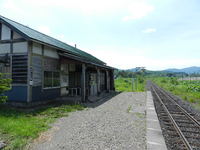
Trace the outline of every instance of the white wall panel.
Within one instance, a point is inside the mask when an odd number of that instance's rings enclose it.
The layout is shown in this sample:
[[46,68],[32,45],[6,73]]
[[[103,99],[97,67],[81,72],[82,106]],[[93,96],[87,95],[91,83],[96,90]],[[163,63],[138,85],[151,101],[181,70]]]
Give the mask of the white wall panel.
[[10,53],[10,44],[6,43],[7,44],[0,44],[0,54]]
[[22,38],[22,36],[15,32],[13,32],[13,39],[17,39]]
[[37,43],[33,43],[32,53],[33,52],[35,54],[43,55],[42,54],[42,45]]
[[56,49],[55,49],[48,47],[45,46],[44,49],[44,56],[47,56],[53,58],[59,59],[58,53],[57,53]]
[[13,43],[13,53],[20,53],[27,52],[27,42],[21,42],[17,43]]
[[2,35],[1,40],[9,40],[11,37],[11,29],[6,26],[7,25],[2,24]]

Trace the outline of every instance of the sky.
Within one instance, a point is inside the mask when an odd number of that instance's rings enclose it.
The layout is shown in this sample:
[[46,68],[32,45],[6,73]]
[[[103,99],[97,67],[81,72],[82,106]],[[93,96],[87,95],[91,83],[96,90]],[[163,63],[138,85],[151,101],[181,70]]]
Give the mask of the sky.
[[83,0],[0,0],[0,15],[21,23],[46,34],[56,38],[73,46],[76,44],[78,48],[83,50],[93,55],[107,63],[107,65],[121,69],[128,69],[142,66],[149,70],[161,70],[169,68],[182,68],[192,66],[200,66],[200,0]]

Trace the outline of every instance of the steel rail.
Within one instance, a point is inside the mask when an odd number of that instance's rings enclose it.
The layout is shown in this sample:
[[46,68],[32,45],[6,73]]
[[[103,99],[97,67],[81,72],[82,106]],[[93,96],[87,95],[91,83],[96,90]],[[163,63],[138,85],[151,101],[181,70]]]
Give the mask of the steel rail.
[[157,93],[154,87],[152,85],[151,87],[152,89],[156,95],[163,107],[171,121],[174,127],[178,133],[181,138],[183,139],[183,143],[184,143],[188,150],[193,150],[193,149],[184,135],[180,129],[170,113],[165,105],[162,101],[162,100],[158,94]]
[[198,121],[192,116],[184,109],[170,96],[167,94],[162,90],[159,90],[168,98],[169,98],[170,101],[175,103],[182,112],[190,119],[200,128],[200,122]]

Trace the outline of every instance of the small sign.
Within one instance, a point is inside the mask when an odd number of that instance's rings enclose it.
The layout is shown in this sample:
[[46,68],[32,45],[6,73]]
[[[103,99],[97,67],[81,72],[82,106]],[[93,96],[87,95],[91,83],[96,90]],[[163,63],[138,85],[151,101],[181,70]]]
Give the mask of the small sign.
[[32,85],[33,85],[33,81],[30,81],[29,84]]

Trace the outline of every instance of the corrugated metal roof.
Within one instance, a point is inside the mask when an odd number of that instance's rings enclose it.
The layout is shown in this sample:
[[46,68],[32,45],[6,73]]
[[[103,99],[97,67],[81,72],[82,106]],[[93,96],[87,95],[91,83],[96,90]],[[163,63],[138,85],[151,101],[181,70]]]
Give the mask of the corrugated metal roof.
[[36,40],[47,44],[50,45],[54,46],[72,54],[79,56],[89,61],[99,64],[104,65],[105,63],[97,58],[93,56],[92,55],[85,52],[72,46],[65,43],[56,39],[42,33],[28,27],[16,22],[2,16],[0,16],[0,20],[2,20],[9,24],[16,29],[27,36],[29,38],[32,40]]

